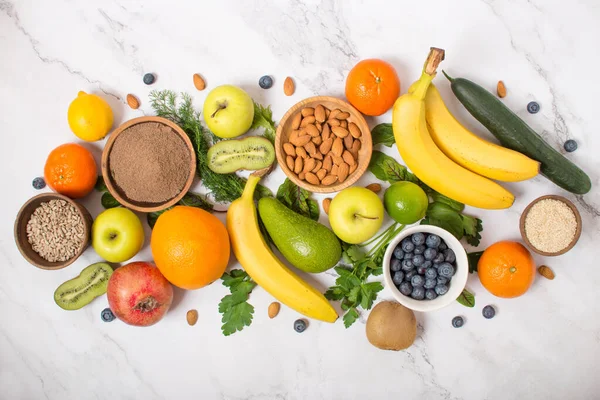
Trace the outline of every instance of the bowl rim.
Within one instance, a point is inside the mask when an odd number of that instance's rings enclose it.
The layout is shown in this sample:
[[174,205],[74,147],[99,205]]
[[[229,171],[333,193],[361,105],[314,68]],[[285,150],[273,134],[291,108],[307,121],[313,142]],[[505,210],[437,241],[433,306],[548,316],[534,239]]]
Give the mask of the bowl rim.
[[[91,233],[91,216],[89,212],[84,206],[73,199],[61,194],[53,192],[46,192],[34,196],[29,199],[22,205],[17,214],[14,225],[14,236],[17,247],[22,256],[32,265],[38,268],[46,270],[58,270],[67,267],[76,261],[83,253],[89,245]],[[23,224],[25,224],[29,221],[24,221],[25,212],[31,204],[37,201],[49,201],[54,199],[58,199],[63,200],[74,206],[84,222],[84,241],[82,245],[75,255],[69,260],[62,262],[57,262],[43,261],[48,264],[41,264],[28,255],[28,250],[34,252],[29,243],[26,237],[22,237],[19,232]],[[29,246],[27,251],[24,247],[24,241]]]
[[[183,129],[173,122],[165,118],[156,116],[144,116],[131,119],[123,123],[111,133],[102,153],[101,164],[102,175],[105,183],[108,190],[119,203],[125,207],[135,211],[147,213],[161,211],[174,205],[181,200],[190,189],[195,177],[196,167],[196,155],[190,139]],[[173,198],[161,204],[149,206],[142,206],[131,202],[121,195],[112,181],[108,165],[109,156],[113,146],[118,136],[124,131],[134,125],[147,122],[154,122],[161,123],[170,127],[181,137],[190,153],[190,172],[185,184],[179,194]]]
[[[521,214],[519,222],[519,229],[523,240],[529,249],[538,254],[545,256],[559,256],[571,250],[576,244],[581,236],[582,226],[582,221],[580,213],[576,206],[571,201],[564,197],[559,195],[545,195],[537,198],[528,204]],[[573,239],[569,245],[563,249],[556,252],[547,252],[537,249],[529,240],[525,231],[525,222],[528,214],[533,206],[540,201],[546,199],[551,199],[560,201],[567,205],[573,212],[575,216],[577,225],[575,235]]]
[[[468,261],[467,254],[465,249],[458,239],[445,229],[431,225],[418,225],[407,228],[400,232],[390,241],[383,258],[383,269],[385,286],[389,289],[396,300],[403,305],[415,311],[426,312],[434,311],[443,308],[455,301],[463,291],[466,285],[468,276]],[[405,238],[410,235],[418,232],[431,233],[440,236],[455,253],[456,257],[456,271],[449,289],[448,293],[433,300],[416,300],[402,294],[393,283],[389,266],[395,247]]]
[[[370,129],[368,124],[362,113],[349,103],[337,97],[331,96],[313,96],[302,100],[291,106],[281,119],[276,130],[275,147],[277,161],[280,167],[288,179],[298,186],[314,193],[335,193],[353,185],[366,171],[370,162],[372,151],[372,139]],[[289,119],[302,109],[310,104],[317,102],[329,102],[336,103],[338,107],[347,109],[361,130],[362,135],[361,148],[360,152],[364,152],[355,171],[343,182],[329,186],[313,185],[307,182],[300,180],[287,166],[283,150],[282,148],[283,144],[281,138],[284,127]]]

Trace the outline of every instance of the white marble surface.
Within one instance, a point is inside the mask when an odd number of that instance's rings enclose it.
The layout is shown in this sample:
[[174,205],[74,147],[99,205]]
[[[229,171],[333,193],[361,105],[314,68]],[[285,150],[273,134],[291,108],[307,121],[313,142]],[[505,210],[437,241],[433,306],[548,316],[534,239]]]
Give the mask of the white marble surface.
[[[0,121],[3,194],[0,199],[0,399],[292,399],[587,399],[598,398],[597,368],[600,357],[599,287],[600,273],[593,243],[600,231],[598,104],[599,81],[595,75],[599,63],[600,9],[596,0],[565,2],[559,0],[379,1],[308,0],[304,1],[104,1],[100,2],[0,0]],[[269,321],[265,311],[272,298],[257,288],[250,298],[257,311],[252,326],[228,338],[221,335],[217,302],[227,291],[219,283],[195,292],[177,291],[174,307],[160,324],[148,329],[136,329],[119,322],[103,323],[98,315],[107,304],[105,296],[77,312],[64,312],[51,301],[54,288],[99,258],[91,248],[74,265],[59,271],[41,271],[24,262],[14,244],[12,232],[14,217],[21,204],[36,193],[31,186],[32,178],[41,174],[46,154],[59,144],[76,140],[67,126],[66,109],[79,90],[97,92],[111,103],[118,123],[151,112],[146,96],[152,88],[192,92],[199,107],[208,91],[196,92],[192,85],[192,73],[205,75],[209,89],[225,82],[243,86],[259,102],[272,105],[276,120],[295,102],[316,94],[343,96],[344,78],[349,68],[361,58],[382,57],[396,66],[405,90],[417,76],[430,46],[444,47],[448,53],[442,67],[452,75],[468,77],[492,89],[499,78],[505,81],[510,92],[505,101],[558,148],[568,137],[578,140],[580,150],[569,156],[590,174],[595,188],[586,197],[567,196],[576,202],[584,218],[584,231],[575,251],[554,259],[535,258],[538,263],[548,263],[558,274],[553,282],[538,278],[526,296],[510,300],[493,298],[471,275],[467,286],[476,293],[477,307],[469,310],[457,303],[435,313],[417,315],[420,333],[413,347],[403,352],[382,352],[369,345],[364,334],[364,320],[347,330],[340,321],[334,325],[314,322],[302,336],[291,330],[296,313],[284,307],[278,318]],[[518,195],[515,205],[505,212],[471,210],[485,221],[482,247],[501,239],[517,239],[519,212],[537,195],[565,193],[541,177],[530,182],[506,185]],[[436,79],[453,111],[478,132],[486,133],[452,98],[445,79]],[[294,97],[285,97],[280,89],[286,75],[294,76],[298,87]],[[267,72],[275,77],[275,88],[266,92],[257,87],[258,78]],[[126,107],[123,98],[130,91],[140,97],[143,106],[135,112]],[[185,312],[192,307],[199,309],[200,321],[191,329],[185,322]],[[491,321],[481,318],[481,307],[493,303],[499,312]],[[541,104],[542,112],[532,117],[524,107],[533,98]],[[454,315],[465,315],[467,323],[463,329],[453,329],[449,322]],[[142,73],[155,72],[159,79],[151,88],[142,84]],[[100,210],[97,193],[83,202],[96,215]],[[275,189],[283,179],[279,171],[266,182]],[[324,286],[334,281],[330,275],[315,278]],[[147,246],[136,259],[149,260],[150,252]],[[390,114],[368,121],[372,124],[390,120]],[[90,145],[98,156],[103,142]],[[365,184],[375,180],[369,173],[360,181]]]

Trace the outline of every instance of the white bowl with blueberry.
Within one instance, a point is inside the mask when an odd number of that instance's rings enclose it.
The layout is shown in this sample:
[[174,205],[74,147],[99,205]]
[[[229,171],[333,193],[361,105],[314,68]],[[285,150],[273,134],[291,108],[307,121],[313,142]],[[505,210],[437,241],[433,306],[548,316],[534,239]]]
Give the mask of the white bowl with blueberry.
[[401,232],[390,242],[383,259],[384,281],[396,300],[412,310],[424,312],[436,310],[446,306],[456,300],[465,287],[468,275],[468,260],[465,250],[459,241],[449,232],[439,227],[428,225],[419,225],[407,229]]

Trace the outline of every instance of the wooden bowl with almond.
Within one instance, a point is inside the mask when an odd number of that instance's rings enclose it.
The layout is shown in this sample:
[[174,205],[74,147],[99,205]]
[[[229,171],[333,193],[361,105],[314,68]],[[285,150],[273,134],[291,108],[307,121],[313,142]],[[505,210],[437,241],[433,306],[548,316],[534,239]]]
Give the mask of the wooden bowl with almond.
[[348,103],[335,97],[317,96],[303,100],[291,107],[281,120],[278,126],[275,143],[276,156],[279,164],[288,178],[296,185],[314,193],[330,193],[339,191],[354,184],[366,171],[370,161],[372,150],[372,140],[368,125],[361,113]]

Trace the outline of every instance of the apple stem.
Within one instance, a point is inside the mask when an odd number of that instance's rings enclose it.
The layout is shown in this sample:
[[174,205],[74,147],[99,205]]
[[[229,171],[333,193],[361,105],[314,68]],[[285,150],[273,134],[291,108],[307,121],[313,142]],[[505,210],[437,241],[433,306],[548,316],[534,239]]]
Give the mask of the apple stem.
[[219,103],[217,110],[211,115],[211,118],[214,118],[219,111],[225,109],[227,107],[227,103]]
[[380,219],[377,217],[370,217],[366,216],[356,213],[354,214],[354,218],[358,218],[358,217],[366,219],[375,220]]
[[159,307],[160,305],[158,301],[152,296],[148,296],[141,300],[134,306],[133,310],[138,310],[142,313],[149,312]]

